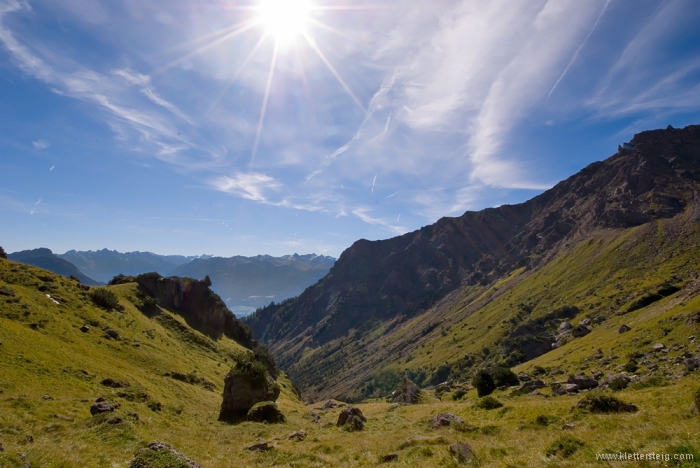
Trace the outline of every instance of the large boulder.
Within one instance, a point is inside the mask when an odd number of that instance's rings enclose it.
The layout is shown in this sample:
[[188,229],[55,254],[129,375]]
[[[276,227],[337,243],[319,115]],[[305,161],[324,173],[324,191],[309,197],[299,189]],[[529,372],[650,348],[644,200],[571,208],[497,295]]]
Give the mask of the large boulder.
[[570,376],[567,380],[567,384],[573,384],[577,385],[580,390],[590,389],[593,388],[598,387],[599,384],[598,381],[593,378],[586,377],[585,375],[578,375],[576,376]]
[[436,429],[443,426],[448,426],[452,423],[456,423],[463,424],[464,420],[460,417],[452,413],[440,413],[432,418],[432,426]]
[[247,415],[249,410],[256,404],[262,402],[275,402],[280,395],[280,388],[269,374],[264,364],[256,360],[244,361],[235,365],[227,375],[224,382],[223,399],[218,420],[233,422],[244,419]]

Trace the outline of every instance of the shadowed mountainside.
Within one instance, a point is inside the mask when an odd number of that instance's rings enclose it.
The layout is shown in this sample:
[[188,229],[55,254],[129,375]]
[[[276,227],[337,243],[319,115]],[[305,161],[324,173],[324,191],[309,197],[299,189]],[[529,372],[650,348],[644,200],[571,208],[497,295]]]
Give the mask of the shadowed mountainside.
[[[254,336],[268,345],[282,367],[312,396],[329,396],[315,382],[329,378],[323,388],[337,388],[338,369],[348,367],[347,373],[372,366],[365,363],[341,364],[343,352],[362,347],[354,335],[380,330],[380,336],[417,335],[406,331],[406,323],[421,317],[431,317],[437,324],[442,319],[434,314],[439,303],[460,290],[486,288],[516,269],[535,270],[547,264],[559,254],[602,230],[623,230],[686,213],[696,222],[700,216],[700,206],[697,202],[700,177],[700,125],[683,128],[649,131],[637,134],[626,148],[606,160],[594,163],[542,194],[524,203],[466,213],[457,218],[443,218],[434,224],[396,238],[380,241],[359,240],[342,254],[328,275],[296,298],[261,310],[245,321],[252,326]],[[386,364],[397,356],[383,355],[382,359],[372,358],[373,365]],[[697,229],[694,221],[683,229]],[[425,323],[425,329],[429,334],[431,323]]]

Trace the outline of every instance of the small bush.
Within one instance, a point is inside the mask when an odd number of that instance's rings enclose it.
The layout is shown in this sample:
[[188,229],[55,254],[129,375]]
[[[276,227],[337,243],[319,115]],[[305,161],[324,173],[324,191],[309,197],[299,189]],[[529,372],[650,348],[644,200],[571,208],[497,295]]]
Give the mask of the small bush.
[[0,258],[7,259],[7,255],[4,249],[0,246]]
[[462,399],[467,392],[463,389],[457,389],[453,392],[452,397],[452,399],[455,401]]
[[477,389],[477,393],[479,398],[484,397],[491,394],[496,388],[495,384],[490,374],[483,370],[477,373],[472,380],[472,385]]
[[549,416],[543,415],[539,415],[535,418],[534,423],[535,425],[545,427],[547,426],[556,419],[556,418]]
[[625,403],[615,397],[603,395],[593,396],[589,395],[582,399],[577,405],[578,408],[595,413],[610,413],[633,412],[637,412],[638,408],[634,405]]
[[118,309],[119,304],[118,299],[116,295],[111,291],[107,289],[103,288],[99,288],[91,290],[90,295],[92,301],[97,305],[108,310]]
[[506,367],[499,366],[492,369],[490,373],[496,387],[507,386],[515,386],[520,384],[519,380],[516,374]]
[[556,456],[560,456],[564,458],[567,458],[574,454],[577,450],[585,445],[584,442],[570,435],[567,435],[560,437],[550,444],[545,453],[547,457]]
[[479,400],[475,405],[479,408],[489,410],[499,408],[504,406],[500,401],[493,397],[489,396],[485,396]]
[[631,373],[633,373],[637,371],[639,367],[634,361],[630,361],[624,365],[624,371]]
[[619,391],[625,389],[628,385],[628,381],[625,379],[621,377],[617,377],[610,382],[609,385],[610,388],[615,391]]
[[263,386],[265,384],[267,373],[267,369],[264,363],[257,361],[254,357],[249,354],[240,353],[236,358],[236,363],[231,370],[229,374],[248,378],[252,382],[254,386],[259,387]]
[[670,382],[667,378],[660,375],[652,375],[647,378],[630,385],[629,388],[635,389],[635,390],[654,387],[658,387],[670,385]]

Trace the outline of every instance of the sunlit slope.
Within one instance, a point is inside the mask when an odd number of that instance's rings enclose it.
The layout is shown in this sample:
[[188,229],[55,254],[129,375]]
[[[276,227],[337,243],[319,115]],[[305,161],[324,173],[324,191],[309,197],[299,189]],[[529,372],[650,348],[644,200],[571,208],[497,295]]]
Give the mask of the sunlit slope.
[[[201,437],[211,438],[220,430],[224,439],[232,427],[217,422],[225,373],[231,369],[234,356],[246,350],[231,339],[223,337],[215,341],[188,326],[178,315],[159,308],[159,315],[149,318],[136,307],[142,303],[135,283],[107,287],[117,295],[123,310],[106,311],[92,304],[88,293],[71,280],[40,269],[0,259],[0,414],[0,441],[5,449],[0,454],[0,467],[24,466],[18,454],[25,454],[32,467],[126,466],[138,448],[155,440],[168,442],[193,458],[212,458],[207,454],[211,447],[201,441]],[[90,407],[99,396],[121,406],[106,417],[90,415]],[[288,381],[283,377],[280,406],[287,413],[299,406]],[[104,379],[129,382],[128,388],[114,388],[101,384]],[[118,339],[107,338],[106,330],[116,330]],[[85,325],[90,328],[86,333],[79,329]],[[203,433],[203,424],[210,428]]]
[[[301,360],[287,364],[298,383],[312,395],[322,399],[329,396],[361,398],[390,391],[399,374],[405,370],[426,386],[440,366],[449,366],[452,379],[468,379],[472,370],[484,364],[502,363],[512,366],[537,356],[521,352],[532,335],[545,332],[555,336],[560,322],[567,320],[574,324],[586,318],[592,319],[592,332],[587,336],[575,339],[539,359],[543,362],[573,353],[568,359],[570,371],[578,370],[572,361],[579,361],[599,348],[618,350],[649,347],[649,340],[662,340],[661,329],[665,330],[664,340],[680,342],[695,332],[695,327],[680,319],[659,325],[659,321],[677,314],[688,314],[699,309],[697,272],[700,261],[700,227],[691,209],[673,218],[645,224],[635,228],[602,230],[577,244],[566,246],[544,266],[535,270],[517,269],[490,286],[471,285],[451,294],[423,315],[407,321],[379,322],[370,330],[351,330],[347,336],[315,349],[305,349]],[[639,300],[652,295],[666,284],[681,290],[644,307],[627,312]],[[304,342],[292,342],[281,352],[293,354],[295,346],[302,347]],[[620,335],[617,330],[624,323],[632,327],[632,332]],[[563,308],[575,311],[564,317],[555,313]],[[447,374],[433,382],[446,380]]]

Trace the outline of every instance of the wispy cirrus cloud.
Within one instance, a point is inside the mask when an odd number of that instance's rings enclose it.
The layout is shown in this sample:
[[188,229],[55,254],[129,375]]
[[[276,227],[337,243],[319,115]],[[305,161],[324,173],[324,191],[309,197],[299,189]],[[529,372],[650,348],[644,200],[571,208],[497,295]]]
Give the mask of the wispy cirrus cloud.
[[40,140],[34,141],[32,143],[35,148],[41,150],[49,148],[51,146],[49,142],[45,140],[41,139]]
[[[206,143],[200,143],[181,135],[174,123],[159,111],[164,110],[193,126],[193,121],[176,106],[159,95],[150,83],[150,77],[133,71],[127,68],[114,70],[110,73],[101,73],[63,58],[58,59],[45,50],[39,52],[22,43],[5,24],[6,15],[32,11],[28,3],[15,0],[4,0],[0,5],[0,42],[10,54],[12,61],[25,73],[47,84],[57,94],[91,103],[109,126],[124,140],[133,139],[135,149],[146,143],[152,145],[156,156],[171,163],[193,165],[189,160],[185,161],[172,155],[186,149],[205,154],[209,159],[216,160],[225,152]],[[141,95],[156,107],[150,107],[139,101],[132,91],[133,86],[137,88]],[[41,140],[34,145],[41,149]]]
[[281,187],[280,183],[272,177],[261,173],[246,173],[238,172],[230,176],[224,175],[210,180],[209,185],[216,190],[227,193],[233,194],[245,199],[260,202],[270,202],[270,193]]

